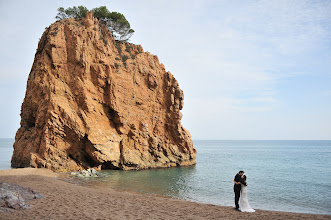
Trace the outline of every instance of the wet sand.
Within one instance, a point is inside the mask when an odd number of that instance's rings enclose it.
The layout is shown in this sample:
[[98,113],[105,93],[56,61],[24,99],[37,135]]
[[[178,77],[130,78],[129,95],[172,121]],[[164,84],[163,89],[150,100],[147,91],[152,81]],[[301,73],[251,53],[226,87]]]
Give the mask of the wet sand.
[[4,182],[17,184],[21,186],[31,188],[42,194],[43,198],[30,201],[27,203],[33,206],[25,210],[0,213],[0,219],[67,219],[331,219],[331,215],[320,215],[258,210],[254,213],[242,213],[237,211],[232,207],[226,207],[192,202],[137,193],[121,192],[110,189],[91,188],[80,186],[63,181],[59,179],[57,174],[51,171],[43,169],[23,168],[25,169],[0,170],[0,182]]

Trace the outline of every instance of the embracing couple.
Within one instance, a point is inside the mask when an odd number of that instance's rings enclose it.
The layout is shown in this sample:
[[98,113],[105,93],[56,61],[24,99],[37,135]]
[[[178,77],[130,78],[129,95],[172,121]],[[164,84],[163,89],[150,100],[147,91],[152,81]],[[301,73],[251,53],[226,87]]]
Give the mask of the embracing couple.
[[[235,200],[236,210],[240,210],[242,212],[255,212],[255,210],[251,208],[248,202],[247,189],[246,175],[244,175],[244,171],[239,171],[236,175],[234,179],[234,186]],[[240,198],[240,202],[239,200]],[[239,205],[240,203],[240,207]]]

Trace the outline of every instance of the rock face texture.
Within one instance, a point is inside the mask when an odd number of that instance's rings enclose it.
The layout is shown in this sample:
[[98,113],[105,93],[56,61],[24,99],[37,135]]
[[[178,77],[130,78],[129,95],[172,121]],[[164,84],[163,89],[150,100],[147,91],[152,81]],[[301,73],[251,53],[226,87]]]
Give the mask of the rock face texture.
[[46,29],[39,43],[35,58],[28,80],[25,98],[21,108],[21,125],[16,134],[12,162],[12,167],[43,167],[57,171],[76,171],[93,167],[99,169],[119,169],[128,170],[178,166],[195,164],[196,153],[189,133],[181,124],[183,103],[184,95],[172,73],[166,71],[164,65],[159,63],[157,56],[152,55],[148,52],[144,52],[141,46],[128,43],[114,41],[108,29],[95,18],[92,13],[88,13],[85,19],[69,19],[56,22]]

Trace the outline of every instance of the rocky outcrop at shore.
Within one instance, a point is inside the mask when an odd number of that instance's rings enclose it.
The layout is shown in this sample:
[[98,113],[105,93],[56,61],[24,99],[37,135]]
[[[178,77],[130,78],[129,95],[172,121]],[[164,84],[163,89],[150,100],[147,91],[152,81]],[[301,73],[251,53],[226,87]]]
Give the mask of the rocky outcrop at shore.
[[93,168],[89,168],[89,169],[76,172],[72,172],[71,175],[78,177],[101,177],[100,173],[99,173]]
[[56,171],[73,171],[82,170],[93,167],[99,169],[119,169],[128,170],[191,165],[196,163],[196,153],[189,133],[181,124],[184,95],[173,75],[165,70],[164,65],[159,62],[158,57],[147,52],[139,45],[115,41],[107,28],[94,18],[92,13],[88,13],[85,19],[69,19],[56,22],[46,29],[39,43],[34,62],[28,79],[26,94],[21,109],[21,125],[16,134],[12,162],[12,167],[43,167]]

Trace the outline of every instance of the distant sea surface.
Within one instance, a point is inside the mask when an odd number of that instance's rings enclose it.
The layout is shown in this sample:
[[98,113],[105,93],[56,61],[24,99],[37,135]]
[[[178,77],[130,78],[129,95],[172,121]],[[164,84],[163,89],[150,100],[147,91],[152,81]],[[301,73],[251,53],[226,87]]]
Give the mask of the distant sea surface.
[[11,159],[13,151],[13,147],[14,139],[6,138],[0,138],[0,170],[11,169]]
[[[104,177],[91,179],[87,178],[67,177],[70,181],[83,185],[110,188],[118,190],[138,192],[170,197],[197,202],[226,206],[234,206],[233,180],[236,173],[240,170],[244,170],[247,177],[249,203],[254,209],[273,210],[292,212],[324,214],[331,214],[331,141],[200,141],[194,141],[194,145],[198,152],[196,166],[179,168],[133,171],[102,171]],[[12,152],[13,139],[0,139],[0,169],[9,169]]]

